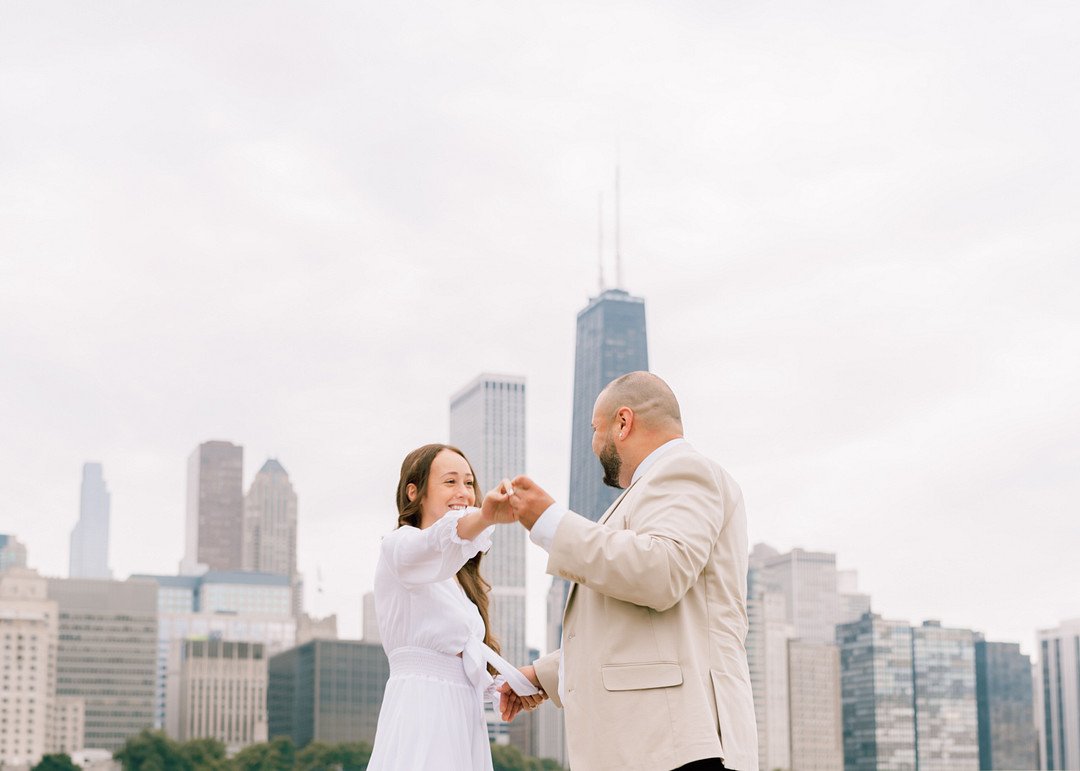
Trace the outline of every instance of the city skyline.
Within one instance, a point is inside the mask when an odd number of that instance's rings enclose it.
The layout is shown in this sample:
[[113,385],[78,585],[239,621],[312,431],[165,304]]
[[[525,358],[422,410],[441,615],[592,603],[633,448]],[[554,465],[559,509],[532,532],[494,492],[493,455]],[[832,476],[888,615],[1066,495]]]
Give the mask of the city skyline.
[[[1080,9],[1037,2],[993,9],[961,4],[813,8],[786,1],[768,6],[628,3],[617,10],[568,4],[529,8],[430,3],[414,11],[331,2],[316,9],[275,2],[258,14],[140,5],[115,16],[48,3],[0,7],[1,143],[9,148],[0,177],[0,327],[3,531],[16,535],[43,574],[64,575],[83,462],[103,463],[111,492],[113,574],[173,572],[184,542],[185,460],[198,443],[217,438],[245,446],[244,490],[263,458],[280,458],[303,502],[297,555],[311,614],[340,613],[342,635],[358,636],[361,594],[370,587],[379,539],[395,525],[392,497],[401,458],[419,444],[447,439],[446,399],[478,371],[517,372],[528,379],[526,470],[562,501],[568,494],[575,315],[596,290],[597,191],[610,203],[616,158],[621,166],[622,284],[648,301],[650,365],[679,395],[690,442],[726,467],[745,491],[750,542],[836,553],[887,618],[935,618],[1034,651],[1035,631],[1078,616],[1075,503],[1080,497],[1080,394],[1076,141],[1080,112],[1069,98],[1080,62],[1070,36]],[[529,547],[529,644],[543,643],[543,555]],[[603,210],[605,265],[612,260],[612,205]]]

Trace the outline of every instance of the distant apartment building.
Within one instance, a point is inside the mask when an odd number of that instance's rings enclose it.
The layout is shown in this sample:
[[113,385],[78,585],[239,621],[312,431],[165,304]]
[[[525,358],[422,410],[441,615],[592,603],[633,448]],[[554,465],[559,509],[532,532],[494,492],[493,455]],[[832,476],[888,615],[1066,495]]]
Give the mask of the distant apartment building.
[[56,696],[52,712],[52,737],[49,752],[54,753],[62,753],[70,755],[83,749],[85,732],[85,701],[82,697],[68,696]]
[[869,613],[858,621],[837,626],[837,638],[841,653],[841,668],[845,770],[860,771],[874,769],[918,769],[922,771],[977,769],[979,765],[974,634],[971,630],[948,628],[933,620],[913,629],[907,622],[886,620]]
[[[763,768],[820,768],[839,769],[843,766],[842,723],[839,668],[829,663],[839,657],[835,645],[836,626],[843,614],[869,606],[869,595],[858,594],[856,572],[836,570],[836,554],[795,549],[783,554],[765,544],[756,544],[750,554],[747,609],[749,624],[746,645],[758,730],[759,765]],[[820,698],[818,707],[807,713],[807,703]]]
[[115,751],[129,737],[154,724],[154,704],[157,656],[157,591],[154,583],[135,579],[120,581],[85,579],[48,579],[48,597],[57,603],[59,616],[59,643],[57,647],[56,688],[57,695],[83,698],[85,713],[85,747]]
[[180,689],[180,722],[178,739],[182,741],[199,738],[211,738],[219,740],[231,750],[237,750],[250,744],[268,740],[266,699],[268,679],[266,649],[261,643],[231,642],[218,639],[188,639],[181,644]]
[[297,642],[298,623],[292,612],[291,588],[288,576],[238,571],[213,571],[200,576],[171,576],[141,575],[132,577],[155,582],[158,595],[158,636],[156,648],[154,727],[162,729],[173,738],[180,738],[182,717],[180,699],[182,690],[181,673],[184,642],[190,639],[214,639],[231,642],[257,643],[263,646],[267,656],[292,648]]
[[839,650],[835,644],[790,640],[788,644],[790,752],[790,768],[802,771],[844,771]]
[[1021,653],[1019,643],[987,642],[980,636],[975,641],[976,685],[978,712],[980,769],[993,770],[1029,771],[1038,768],[1038,734],[1036,729],[1031,658]]
[[183,575],[195,575],[207,571],[234,571],[243,569],[244,501],[242,487],[243,447],[224,441],[209,441],[199,445],[188,458],[186,519],[185,526],[185,553],[179,570]]
[[836,631],[841,660],[841,686],[845,771],[910,771],[916,768],[914,668],[912,658],[912,631],[908,622],[886,620],[877,615],[869,614],[858,621],[838,626]]
[[8,534],[0,534],[0,572],[12,567],[27,567],[27,552],[26,548],[14,535]]
[[35,764],[44,753],[50,750],[52,726],[50,722],[55,690],[56,647],[58,634],[58,605],[47,597],[47,581],[34,571],[20,567],[10,567],[0,574],[0,767]]
[[86,463],[83,467],[80,497],[80,512],[78,521],[70,536],[69,578],[111,579],[111,571],[108,565],[111,497],[104,479],[102,465],[98,463]]
[[1040,630],[1038,634],[1039,659],[1035,683],[1037,698],[1036,716],[1039,733],[1040,760],[1042,769],[1080,769],[1080,617],[1062,622],[1057,628]]
[[971,630],[942,627],[939,621],[925,621],[922,626],[912,628],[912,635],[915,700],[915,738],[917,750],[917,768],[921,771],[978,771],[979,761],[974,634]]
[[299,748],[314,741],[330,743],[363,741],[373,743],[385,687],[389,674],[389,663],[381,645],[355,641],[332,641],[316,640],[271,657],[269,664],[268,708],[270,737],[289,736]]
[[301,645],[313,640],[338,640],[337,614],[333,614],[319,619],[303,613],[297,617],[297,624],[296,645]]

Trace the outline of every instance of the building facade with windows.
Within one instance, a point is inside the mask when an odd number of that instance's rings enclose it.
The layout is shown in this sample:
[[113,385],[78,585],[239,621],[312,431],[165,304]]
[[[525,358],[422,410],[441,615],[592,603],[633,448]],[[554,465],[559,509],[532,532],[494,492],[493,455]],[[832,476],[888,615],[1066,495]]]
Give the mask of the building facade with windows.
[[1037,695],[1037,718],[1039,734],[1040,761],[1042,769],[1069,769],[1080,768],[1080,617],[1062,622],[1057,628],[1038,631],[1039,659],[1035,684]]
[[79,697],[84,700],[85,730],[84,745],[89,748],[116,750],[131,736],[154,725],[155,688],[157,665],[157,586],[151,581],[132,579],[121,581],[86,579],[48,579],[48,596],[57,603],[59,616],[56,676],[57,696]]
[[184,640],[181,645],[179,723],[178,740],[185,741],[198,738],[212,738],[221,741],[232,752],[250,744],[267,741],[267,695],[268,673],[266,650],[262,643],[232,642],[211,638]]
[[389,675],[389,662],[381,645],[355,641],[335,641],[315,640],[271,657],[269,664],[268,708],[270,737],[289,736],[299,748],[314,741],[332,743],[363,741],[373,743],[384,691]]

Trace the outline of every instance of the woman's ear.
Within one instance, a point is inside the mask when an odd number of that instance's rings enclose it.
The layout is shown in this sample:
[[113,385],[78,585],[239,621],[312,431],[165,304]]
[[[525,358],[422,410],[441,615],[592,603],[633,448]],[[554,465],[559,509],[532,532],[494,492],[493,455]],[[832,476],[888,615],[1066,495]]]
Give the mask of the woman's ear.
[[418,495],[418,490],[417,486],[413,483],[409,483],[406,489],[406,493],[409,501],[411,502],[415,501]]

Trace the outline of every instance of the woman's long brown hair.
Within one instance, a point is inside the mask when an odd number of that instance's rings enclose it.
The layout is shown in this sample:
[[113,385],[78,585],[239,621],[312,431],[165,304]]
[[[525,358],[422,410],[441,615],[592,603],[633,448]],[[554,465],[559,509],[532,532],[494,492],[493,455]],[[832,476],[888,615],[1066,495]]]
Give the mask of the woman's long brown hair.
[[[473,475],[476,506],[480,506],[482,501],[479,483],[469,461],[459,448],[443,444],[427,444],[409,453],[403,461],[397,491],[398,527],[407,525],[420,528],[422,503],[427,491],[431,466],[436,456],[444,450],[455,452],[465,459]],[[469,560],[457,573],[457,578],[466,595],[476,606],[484,623],[485,631],[484,642],[497,652],[501,651],[498,642],[492,633],[489,618],[489,594],[491,586],[481,575],[479,567],[483,554],[482,551]],[[414,500],[410,501],[408,495],[409,484],[415,485],[418,492]]]

